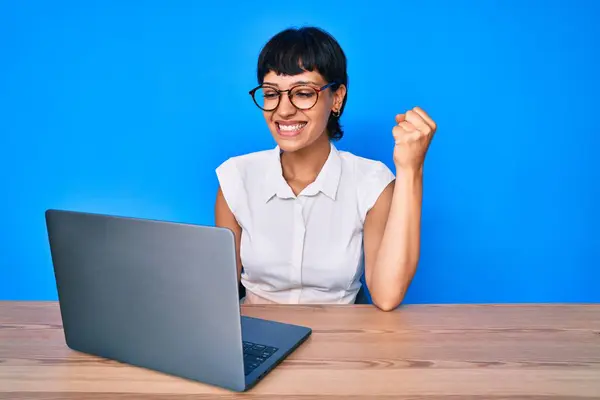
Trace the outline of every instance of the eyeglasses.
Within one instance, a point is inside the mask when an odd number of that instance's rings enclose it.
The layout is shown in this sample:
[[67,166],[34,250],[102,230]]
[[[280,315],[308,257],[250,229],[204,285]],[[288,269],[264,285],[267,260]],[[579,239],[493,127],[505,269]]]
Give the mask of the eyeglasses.
[[290,101],[297,109],[304,110],[312,109],[318,100],[319,93],[334,85],[337,82],[332,82],[319,88],[315,88],[308,85],[298,85],[285,90],[280,90],[270,86],[259,86],[251,90],[249,93],[252,97],[255,104],[261,109],[265,111],[274,111],[279,105],[282,93],[286,92]]

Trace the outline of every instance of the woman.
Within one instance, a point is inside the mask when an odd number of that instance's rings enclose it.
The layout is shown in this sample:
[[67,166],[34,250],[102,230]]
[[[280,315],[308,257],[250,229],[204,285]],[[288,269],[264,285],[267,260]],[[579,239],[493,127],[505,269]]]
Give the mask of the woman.
[[344,136],[340,121],[347,97],[346,57],[336,40],[319,28],[307,28],[283,30],[268,42],[259,55],[257,73],[259,85],[249,93],[262,111],[269,129],[277,144],[276,148],[230,158],[216,168],[219,184],[215,207],[215,225],[231,229],[235,234],[239,277],[246,290],[245,303],[303,303],[344,304],[353,303],[360,288],[363,271],[373,303],[382,310],[392,310],[401,303],[415,273],[419,257],[423,162],[436,125],[422,109],[416,108],[397,115],[392,131],[395,142],[393,157],[397,178],[382,162],[368,159],[337,149],[332,142]]

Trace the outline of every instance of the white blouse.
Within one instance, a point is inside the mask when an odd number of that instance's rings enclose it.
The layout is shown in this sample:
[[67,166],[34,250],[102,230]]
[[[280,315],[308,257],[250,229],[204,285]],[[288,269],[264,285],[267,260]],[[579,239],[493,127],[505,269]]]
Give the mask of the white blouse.
[[316,179],[296,197],[283,177],[279,147],[230,158],[219,166],[216,171],[224,198],[242,229],[240,254],[243,268],[241,279],[247,293],[246,298],[252,302],[343,304],[353,303],[361,285],[360,279],[364,270],[363,243],[363,226],[367,212],[371,209],[383,190],[395,177],[384,163],[360,157],[345,151],[339,151],[332,143],[329,157]]

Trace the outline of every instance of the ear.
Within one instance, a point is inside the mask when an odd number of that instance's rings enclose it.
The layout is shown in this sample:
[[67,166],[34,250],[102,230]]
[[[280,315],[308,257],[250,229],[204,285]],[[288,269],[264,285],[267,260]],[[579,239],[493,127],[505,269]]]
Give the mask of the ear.
[[341,84],[333,94],[333,104],[334,110],[338,110],[342,107],[343,101],[345,97],[347,92],[347,87],[343,84]]

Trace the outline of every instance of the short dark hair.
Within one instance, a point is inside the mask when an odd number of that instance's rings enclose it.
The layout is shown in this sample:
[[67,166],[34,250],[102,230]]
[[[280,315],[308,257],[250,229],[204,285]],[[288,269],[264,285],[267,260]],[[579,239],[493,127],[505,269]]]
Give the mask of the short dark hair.
[[[317,71],[329,82],[336,82],[330,89],[336,91],[341,84],[348,86],[347,65],[346,56],[338,42],[327,32],[317,27],[302,27],[300,28],[289,28],[280,32],[270,39],[261,51],[258,60],[257,73],[258,83],[262,84],[267,73],[272,71],[279,75],[296,75],[306,71]],[[345,107],[347,97],[346,93],[337,117],[331,113],[327,125],[327,131],[330,139],[337,140],[342,138],[343,132],[339,119]]]

